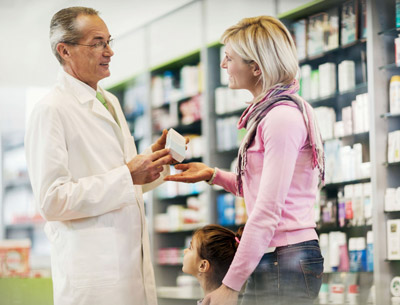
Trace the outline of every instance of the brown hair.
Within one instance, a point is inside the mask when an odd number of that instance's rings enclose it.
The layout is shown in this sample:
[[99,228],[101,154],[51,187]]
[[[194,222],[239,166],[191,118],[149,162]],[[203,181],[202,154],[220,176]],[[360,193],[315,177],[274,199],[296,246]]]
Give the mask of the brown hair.
[[201,259],[205,259],[209,261],[211,270],[207,279],[209,285],[216,288],[220,286],[224,277],[228,270],[234,257],[239,244],[236,239],[240,240],[244,227],[241,227],[236,233],[226,228],[219,225],[207,225],[200,229],[199,229],[194,233],[193,238],[196,238],[198,255]]
[[61,42],[77,42],[81,38],[82,34],[76,27],[76,20],[78,16],[83,15],[91,15],[98,16],[99,12],[91,8],[85,7],[68,7],[70,8],[65,8],[57,12],[53,17],[50,23],[50,40],[51,48],[53,53],[61,64],[63,64],[63,60],[57,51],[57,44]]

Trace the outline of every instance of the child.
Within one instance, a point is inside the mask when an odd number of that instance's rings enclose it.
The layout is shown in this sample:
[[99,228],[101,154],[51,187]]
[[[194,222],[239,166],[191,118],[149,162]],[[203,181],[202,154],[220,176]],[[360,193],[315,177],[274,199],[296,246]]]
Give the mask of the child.
[[[236,234],[232,231],[219,225],[207,225],[202,228],[197,230],[193,235],[190,247],[184,250],[184,255],[182,272],[195,276],[198,280],[205,294],[206,295],[221,286],[223,279],[233,259],[241,237],[244,227],[241,227]],[[198,304],[199,305],[203,301],[199,301]]]

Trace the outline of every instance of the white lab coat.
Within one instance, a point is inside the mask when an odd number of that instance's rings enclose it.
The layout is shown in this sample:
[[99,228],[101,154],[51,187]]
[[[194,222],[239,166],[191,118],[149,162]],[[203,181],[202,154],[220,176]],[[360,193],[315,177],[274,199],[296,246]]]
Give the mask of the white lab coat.
[[[45,232],[51,243],[52,274],[55,305],[107,305],[111,304],[124,305],[157,305],[154,275],[150,255],[148,231],[146,226],[141,186],[134,186],[126,163],[137,154],[135,145],[117,98],[108,92],[101,90],[105,98],[114,108],[121,127],[115,121],[111,114],[95,97],[93,89],[61,70],[58,82],[51,92],[34,107],[28,124],[25,141],[28,169],[38,209],[47,222],[45,226]],[[146,187],[149,189],[161,183],[163,177],[169,173],[169,167],[165,166],[164,171],[159,179]]]

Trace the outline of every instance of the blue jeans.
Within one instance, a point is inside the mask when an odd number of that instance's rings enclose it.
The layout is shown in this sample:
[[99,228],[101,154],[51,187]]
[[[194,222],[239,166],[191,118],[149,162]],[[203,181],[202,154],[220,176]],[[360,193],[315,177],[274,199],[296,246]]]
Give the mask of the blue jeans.
[[241,305],[311,305],[318,295],[322,281],[323,265],[324,260],[321,254],[320,248],[317,240],[313,240],[276,248],[273,253],[265,253],[255,270],[248,279],[246,288]]

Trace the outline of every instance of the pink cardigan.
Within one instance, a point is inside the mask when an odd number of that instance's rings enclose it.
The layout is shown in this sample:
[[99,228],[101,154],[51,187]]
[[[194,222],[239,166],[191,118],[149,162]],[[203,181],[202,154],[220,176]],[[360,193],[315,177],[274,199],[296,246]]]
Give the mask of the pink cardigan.
[[[239,291],[249,276],[253,272],[268,248],[289,245],[309,240],[318,239],[315,229],[314,212],[314,205],[318,188],[318,168],[312,169],[312,151],[308,143],[307,131],[302,114],[294,103],[284,102],[272,107],[265,117],[258,125],[255,138],[247,152],[247,164],[243,178],[243,193],[249,217],[234,259],[223,281],[225,285],[235,290]],[[213,183],[221,186],[231,193],[236,194],[236,177],[234,173],[217,170]]]

